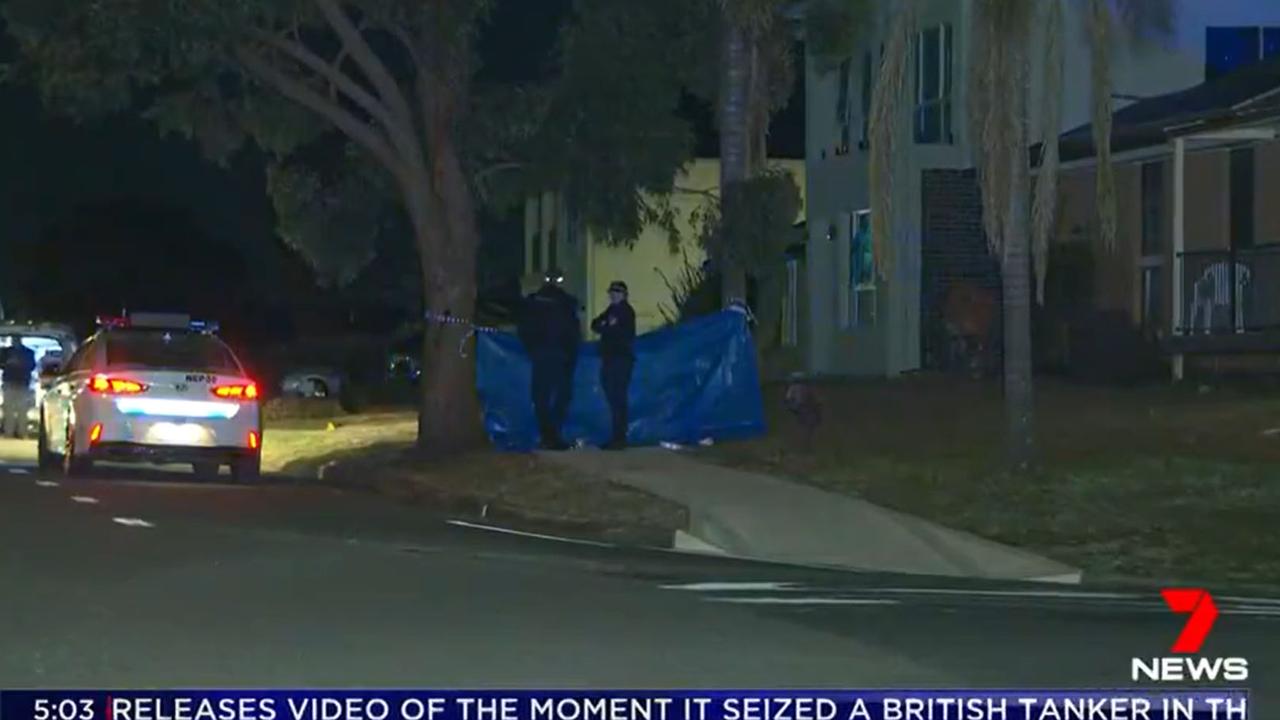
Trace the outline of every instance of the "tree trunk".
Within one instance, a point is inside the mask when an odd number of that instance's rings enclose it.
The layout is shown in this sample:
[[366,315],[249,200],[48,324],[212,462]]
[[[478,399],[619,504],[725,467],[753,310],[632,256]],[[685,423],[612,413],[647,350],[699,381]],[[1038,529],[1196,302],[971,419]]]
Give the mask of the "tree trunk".
[[[425,307],[428,313],[450,316],[473,322],[476,303],[476,258],[479,235],[470,191],[450,137],[431,137],[433,163],[429,178],[425,175],[406,193],[422,269]],[[474,352],[468,325],[427,321],[424,331],[418,440],[419,449],[432,454],[447,454],[477,447],[484,442],[480,409],[476,392]]]
[[[428,321],[425,325],[420,386],[419,424],[417,442],[420,449],[433,454],[444,454],[477,447],[483,442],[479,405],[476,394],[474,353],[465,352],[471,343],[467,338],[468,326]],[[457,238],[450,231],[446,215],[457,215],[459,211],[429,197],[433,190],[425,188],[426,199],[421,204],[436,202],[439,213],[430,213],[426,222],[415,221],[415,234],[421,257],[425,307],[429,313],[447,314],[461,319],[472,320],[475,306],[475,251],[466,247],[466,238]]]
[[1032,290],[1031,273],[1029,193],[1030,183],[1027,152],[1027,89],[1025,83],[1016,83],[1013,95],[1009,100],[1016,118],[1013,135],[1009,140],[1013,149],[1006,155],[1010,160],[1010,190],[1004,228],[1004,258],[1002,272],[1003,303],[1004,385],[1008,460],[1014,469],[1026,469],[1034,459],[1031,317]]
[[[742,183],[748,179],[751,149],[750,112],[749,104],[752,80],[752,40],[748,32],[726,15],[724,21],[719,99],[720,161],[720,182],[722,213],[734,213]],[[732,250],[733,238],[721,238],[719,264],[722,280],[722,301],[726,304],[733,300],[746,300],[746,279],[745,270],[740,260]]]

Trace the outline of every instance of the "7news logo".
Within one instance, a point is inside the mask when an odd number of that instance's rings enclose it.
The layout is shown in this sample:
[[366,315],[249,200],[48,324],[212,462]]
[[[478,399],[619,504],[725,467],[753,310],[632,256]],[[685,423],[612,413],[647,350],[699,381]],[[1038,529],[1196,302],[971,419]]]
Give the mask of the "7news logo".
[[1219,611],[1210,594],[1205,589],[1179,588],[1162,589],[1163,600],[1173,613],[1190,615],[1170,651],[1179,657],[1133,658],[1131,664],[1131,681],[1136,682],[1144,681],[1165,682],[1242,682],[1248,680],[1248,660],[1240,657],[1187,657],[1198,653],[1217,619]]

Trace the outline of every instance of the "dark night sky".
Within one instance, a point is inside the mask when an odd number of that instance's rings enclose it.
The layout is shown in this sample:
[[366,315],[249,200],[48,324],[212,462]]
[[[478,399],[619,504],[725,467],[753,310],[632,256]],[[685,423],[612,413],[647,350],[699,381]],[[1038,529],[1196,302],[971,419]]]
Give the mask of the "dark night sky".
[[[265,194],[261,162],[247,153],[227,171],[204,162],[193,145],[181,139],[160,139],[150,124],[127,116],[80,126],[45,113],[30,89],[0,87],[0,247],[0,297],[12,308],[16,292],[30,285],[30,253],[78,258],[84,263],[66,262],[66,272],[96,273],[120,280],[121,295],[136,294],[155,279],[141,275],[154,271],[139,256],[169,257],[168,243],[188,247],[190,256],[228,260],[219,285],[262,303],[320,294],[310,289],[297,259],[274,237],[271,204]],[[481,39],[482,80],[525,82],[553,74],[557,27],[572,0],[501,0]],[[770,137],[771,154],[803,157],[803,97],[798,95],[776,120]],[[699,154],[714,155],[717,147],[709,109],[690,102],[688,109],[699,130]],[[117,252],[89,252],[74,249],[78,243],[110,243]],[[164,223],[140,221],[150,208]],[[94,228],[102,228],[98,238],[79,237],[94,232]],[[103,297],[103,302],[115,305],[116,299]],[[292,280],[281,284],[281,274]]]

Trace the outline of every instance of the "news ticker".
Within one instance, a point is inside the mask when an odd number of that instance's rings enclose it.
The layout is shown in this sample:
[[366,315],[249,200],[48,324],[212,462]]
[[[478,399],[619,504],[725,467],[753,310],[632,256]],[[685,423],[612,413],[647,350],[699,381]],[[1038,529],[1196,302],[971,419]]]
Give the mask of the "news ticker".
[[128,691],[0,691],[0,720],[1247,720],[1251,717],[1247,689],[1197,690],[1055,690],[749,691],[507,691],[359,690],[337,691],[284,690]]

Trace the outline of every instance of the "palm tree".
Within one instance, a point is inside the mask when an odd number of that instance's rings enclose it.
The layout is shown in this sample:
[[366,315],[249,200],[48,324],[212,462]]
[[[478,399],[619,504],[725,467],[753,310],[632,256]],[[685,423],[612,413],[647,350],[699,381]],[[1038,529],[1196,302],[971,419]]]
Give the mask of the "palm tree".
[[982,197],[984,226],[991,249],[1001,261],[1004,349],[1004,389],[1008,458],[1012,467],[1024,468],[1033,458],[1033,399],[1030,319],[1032,298],[1030,217],[1027,191],[1030,178],[1028,153],[1028,71],[1035,4],[1029,0],[975,0],[969,68],[968,114]]
[[[777,93],[776,87],[789,87],[793,73],[790,63],[787,29],[781,12],[789,5],[785,0],[716,0],[722,17],[717,97],[717,117],[720,134],[720,200],[723,214],[737,212],[745,182],[765,168],[765,146],[769,119],[790,93]],[[722,286],[722,299],[726,302],[745,299],[750,261],[735,250],[731,241],[720,242],[720,266]]]
[[[1047,270],[1048,244],[1057,204],[1058,151],[1056,139],[1060,129],[1064,54],[1062,0],[1042,4],[1032,0],[974,0],[969,64],[968,117],[982,197],[984,227],[991,250],[1001,261],[1004,323],[1004,387],[1008,458],[1013,467],[1025,467],[1033,458],[1033,387],[1030,318],[1033,261],[1040,302]],[[1099,222],[1106,247],[1114,245],[1116,213],[1110,149],[1112,25],[1118,20],[1132,37],[1153,31],[1168,33],[1172,26],[1172,0],[1091,0],[1084,6],[1091,47],[1092,118],[1097,156],[1097,186]],[[878,266],[885,267],[892,259],[895,211],[892,201],[896,160],[895,153],[914,33],[917,0],[902,0],[896,7],[874,95],[870,133],[872,201]],[[1033,43],[1044,51],[1039,136],[1044,140],[1033,202],[1029,208],[1029,76]],[[1037,15],[1042,7],[1045,13],[1042,24]]]

